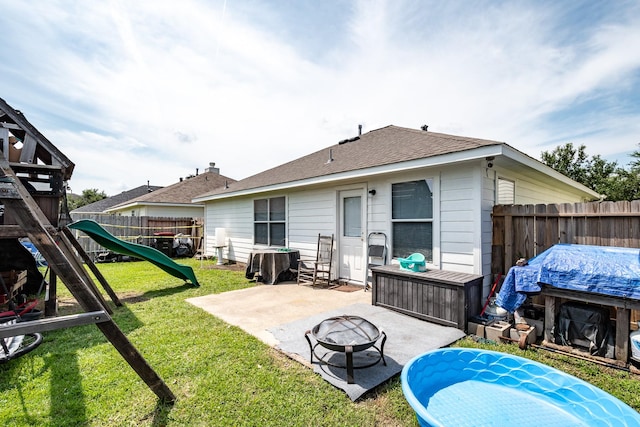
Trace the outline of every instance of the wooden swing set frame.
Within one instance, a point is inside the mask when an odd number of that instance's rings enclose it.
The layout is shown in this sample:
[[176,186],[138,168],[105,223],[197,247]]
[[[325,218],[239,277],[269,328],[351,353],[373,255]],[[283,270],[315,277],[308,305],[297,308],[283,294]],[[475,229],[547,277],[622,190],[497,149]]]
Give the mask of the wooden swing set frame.
[[[29,155],[27,163],[21,159],[10,162],[10,148],[0,133],[0,203],[17,224],[0,225],[0,239],[16,239],[28,237],[48,263],[55,287],[55,277],[59,277],[82,308],[84,313],[42,319],[0,326],[0,339],[20,335],[54,330],[94,323],[126,361],[162,402],[172,404],[175,400],[175,396],[166,384],[147,362],[111,317],[112,311],[83,265],[88,266],[116,306],[122,305],[117,296],[65,224],[58,228],[54,227],[39,205],[21,179],[25,171],[35,176],[39,173],[50,174],[50,181],[63,181],[59,174],[61,160],[67,160],[68,176],[74,165],[28,122],[21,113],[13,109],[0,98],[0,130],[8,129],[19,132],[23,137],[22,157]],[[51,165],[35,164],[36,156],[49,158]],[[56,212],[60,197],[54,194],[49,203],[54,204]],[[15,173],[14,168],[20,171],[20,177]]]

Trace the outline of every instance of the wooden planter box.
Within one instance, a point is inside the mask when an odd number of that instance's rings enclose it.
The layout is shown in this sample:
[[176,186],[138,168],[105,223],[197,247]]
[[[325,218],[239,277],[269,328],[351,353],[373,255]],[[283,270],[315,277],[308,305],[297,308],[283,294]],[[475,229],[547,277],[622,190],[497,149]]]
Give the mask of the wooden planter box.
[[4,294],[4,289],[0,286],[0,304],[4,304],[15,297],[19,292],[23,288],[27,281],[27,271],[25,270],[15,271],[17,270],[12,270],[8,271],[4,271],[0,273],[7,289],[8,294]]
[[455,327],[466,332],[468,319],[480,313],[483,276],[439,270],[430,270],[426,272],[413,272],[400,269],[398,265],[386,265],[372,268],[372,299],[373,304],[391,309],[418,318],[447,326]]

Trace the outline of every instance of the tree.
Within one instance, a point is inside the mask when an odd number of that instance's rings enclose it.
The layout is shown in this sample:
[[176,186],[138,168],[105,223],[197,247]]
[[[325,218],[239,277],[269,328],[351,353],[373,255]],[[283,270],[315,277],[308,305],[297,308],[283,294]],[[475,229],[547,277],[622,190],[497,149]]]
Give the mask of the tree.
[[70,211],[78,208],[95,202],[106,198],[107,196],[105,192],[97,189],[84,189],[80,197],[69,197],[67,201],[68,206]]
[[631,154],[631,158],[637,159],[630,163],[631,170],[640,173],[640,142],[638,145],[639,149],[638,149]]
[[[625,175],[621,177],[622,184],[624,188],[623,196],[620,200],[640,200],[640,148],[631,154],[631,156],[634,160],[630,163],[628,171],[625,171]],[[640,144],[637,145],[640,147]]]
[[542,161],[548,166],[576,181],[586,185],[586,171],[588,167],[588,157],[585,151],[586,147],[582,145],[576,149],[572,143],[567,143],[563,146],[556,147],[551,153],[544,151],[541,155]]
[[605,193],[608,200],[616,201],[623,200],[640,200],[640,174],[631,170],[630,171],[620,168],[616,174],[611,179],[606,193]]
[[597,155],[590,157],[586,154],[586,147],[582,145],[576,148],[572,143],[568,143],[563,146],[559,146],[551,152],[542,152],[541,157],[543,162],[557,171],[601,194],[608,200],[616,201],[621,200],[631,200],[640,199],[640,150],[635,152],[630,156],[639,159],[631,163],[631,169],[627,170],[622,167],[618,166],[617,162],[610,162]]
[[586,162],[587,169],[584,173],[584,179],[582,183],[600,194],[608,195],[615,177],[623,171],[618,166],[616,162],[610,162],[602,159],[600,155],[596,155]]

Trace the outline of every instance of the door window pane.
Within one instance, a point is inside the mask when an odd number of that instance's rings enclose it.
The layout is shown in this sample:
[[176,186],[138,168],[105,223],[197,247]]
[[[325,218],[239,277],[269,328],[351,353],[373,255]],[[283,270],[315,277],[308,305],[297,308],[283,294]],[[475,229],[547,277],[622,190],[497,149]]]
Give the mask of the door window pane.
[[344,217],[343,232],[345,237],[361,237],[361,231],[362,227],[361,220],[361,196],[355,197],[345,197],[343,202],[344,206]]

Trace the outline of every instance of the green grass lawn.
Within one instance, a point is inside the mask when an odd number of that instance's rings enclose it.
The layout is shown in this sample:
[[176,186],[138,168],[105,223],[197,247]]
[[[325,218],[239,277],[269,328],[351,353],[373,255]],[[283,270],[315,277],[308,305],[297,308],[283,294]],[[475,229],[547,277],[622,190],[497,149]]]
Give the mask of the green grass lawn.
[[[94,325],[43,333],[46,338],[40,347],[27,355],[0,366],[0,422],[6,426],[125,426],[129,425],[188,426],[416,426],[415,415],[403,398],[399,379],[395,378],[358,402],[351,402],[344,392],[327,383],[311,370],[288,358],[252,336],[187,303],[188,298],[254,286],[241,272],[213,269],[213,261],[178,260],[193,267],[202,286],[198,288],[186,285],[146,262],[103,264],[97,265],[125,305],[114,309],[114,320],[177,397],[175,405],[163,405]],[[514,345],[478,344],[468,338],[454,345],[489,348],[517,354],[549,364],[584,379],[613,394],[636,409],[640,408],[640,384],[634,375],[540,350],[521,351]],[[60,284],[61,314],[77,311],[64,286]]]

